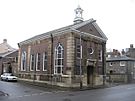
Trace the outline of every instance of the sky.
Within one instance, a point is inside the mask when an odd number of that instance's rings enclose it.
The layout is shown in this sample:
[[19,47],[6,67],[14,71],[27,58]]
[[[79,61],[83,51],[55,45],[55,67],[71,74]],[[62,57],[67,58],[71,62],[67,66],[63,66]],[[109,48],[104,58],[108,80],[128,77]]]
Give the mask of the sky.
[[34,36],[40,34],[72,24],[75,17],[74,9],[76,9],[78,5],[84,10],[83,15],[84,20],[87,20],[92,18],[96,20],[97,23],[107,37],[108,38],[106,47],[108,48],[106,49],[116,49],[120,50],[131,47],[130,46],[130,44],[133,44],[135,48],[135,0],[0,0],[0,43],[2,43],[3,39],[7,39],[8,44],[9,44],[13,47],[18,49],[18,47],[17,43],[21,42]]

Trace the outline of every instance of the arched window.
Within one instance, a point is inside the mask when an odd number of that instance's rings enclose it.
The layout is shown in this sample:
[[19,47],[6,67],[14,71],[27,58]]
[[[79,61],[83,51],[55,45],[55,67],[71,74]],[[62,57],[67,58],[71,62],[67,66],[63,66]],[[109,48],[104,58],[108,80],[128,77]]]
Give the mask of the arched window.
[[40,71],[41,63],[41,55],[42,54],[38,53],[36,55],[36,71]]
[[33,66],[35,65],[34,60],[35,62],[34,54],[31,54],[30,59],[30,71],[33,71],[35,67]]
[[25,71],[26,69],[26,51],[23,51],[21,57],[21,71]]
[[59,43],[55,48],[55,52],[54,56],[55,55],[54,60],[55,64],[54,62],[54,74],[63,74],[63,70],[64,60],[64,51],[63,46]]
[[43,71],[46,71],[47,69],[48,56],[47,52],[44,52],[43,55]]

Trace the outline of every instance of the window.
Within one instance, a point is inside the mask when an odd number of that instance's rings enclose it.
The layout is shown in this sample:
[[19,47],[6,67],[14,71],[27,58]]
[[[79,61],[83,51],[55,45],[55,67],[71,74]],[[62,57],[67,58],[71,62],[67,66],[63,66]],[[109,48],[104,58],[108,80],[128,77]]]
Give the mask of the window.
[[74,73],[75,75],[79,75],[80,73],[80,59],[82,59],[82,46],[80,44],[76,43],[76,61],[74,69]]
[[55,64],[54,62],[55,65],[54,70],[54,74],[63,74],[63,70],[64,60],[64,50],[61,44],[59,43],[57,47],[55,49],[55,59],[54,60]]
[[25,71],[26,69],[26,51],[23,51],[21,57],[21,71]]
[[89,54],[93,54],[94,52],[94,50],[91,46],[89,49],[88,47],[88,52]]
[[135,61],[134,63],[134,69],[135,67]]
[[15,57],[15,62],[18,63],[18,57]]
[[41,54],[39,53],[37,53],[36,60],[36,71],[40,71],[40,67],[41,63],[40,62],[41,58]]
[[43,71],[46,71],[47,69],[47,52],[43,53]]
[[12,60],[13,62],[18,63],[18,57],[13,57]]
[[113,63],[111,62],[109,62],[109,66],[113,66]]
[[79,43],[76,47],[76,56],[78,59],[82,58],[82,47]]
[[125,61],[120,61],[120,66],[125,66]]
[[99,50],[99,60],[103,61],[102,60],[102,50]]
[[106,56],[109,58],[112,56],[110,55]]
[[34,69],[34,54],[31,54],[30,61],[30,71],[33,71]]

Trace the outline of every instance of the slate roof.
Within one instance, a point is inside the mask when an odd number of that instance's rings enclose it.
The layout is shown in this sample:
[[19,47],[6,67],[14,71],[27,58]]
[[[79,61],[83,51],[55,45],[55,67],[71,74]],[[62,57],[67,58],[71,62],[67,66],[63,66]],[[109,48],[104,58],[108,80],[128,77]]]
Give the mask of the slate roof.
[[20,46],[21,45],[30,43],[37,40],[43,40],[43,39],[51,37],[51,33],[53,36],[61,35],[59,34],[64,34],[65,32],[69,33],[67,32],[76,32],[77,33],[81,31],[77,30],[79,28],[87,24],[91,23],[96,29],[102,37],[100,37],[93,35],[89,33],[83,32],[84,35],[90,35],[90,36],[100,40],[106,41],[107,39],[107,38],[100,28],[99,27],[96,22],[96,20],[92,19],[88,19],[90,20],[87,20],[77,24],[74,24],[64,27],[54,30],[48,32],[38,35],[35,36],[29,39],[23,41],[17,44]]
[[[7,42],[7,39],[6,41],[2,41],[4,42],[0,44],[0,57],[4,57],[9,54],[16,51],[16,49],[10,46]],[[4,38],[4,40],[5,40],[5,39]]]
[[0,57],[6,57],[6,56],[15,52],[19,50],[13,50],[13,51],[2,53],[0,53]]
[[107,63],[108,62],[115,61],[135,61],[135,59],[133,58],[128,57],[124,55],[122,56],[112,57],[106,58]]

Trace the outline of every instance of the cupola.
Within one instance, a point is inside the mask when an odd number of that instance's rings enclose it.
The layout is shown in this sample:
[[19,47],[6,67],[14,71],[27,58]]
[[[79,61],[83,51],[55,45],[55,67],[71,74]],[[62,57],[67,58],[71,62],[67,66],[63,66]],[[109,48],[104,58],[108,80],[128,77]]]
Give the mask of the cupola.
[[78,5],[79,6],[75,9],[75,13],[74,24],[76,24],[82,22],[83,22],[82,13],[83,13],[83,9],[80,9],[82,8]]

